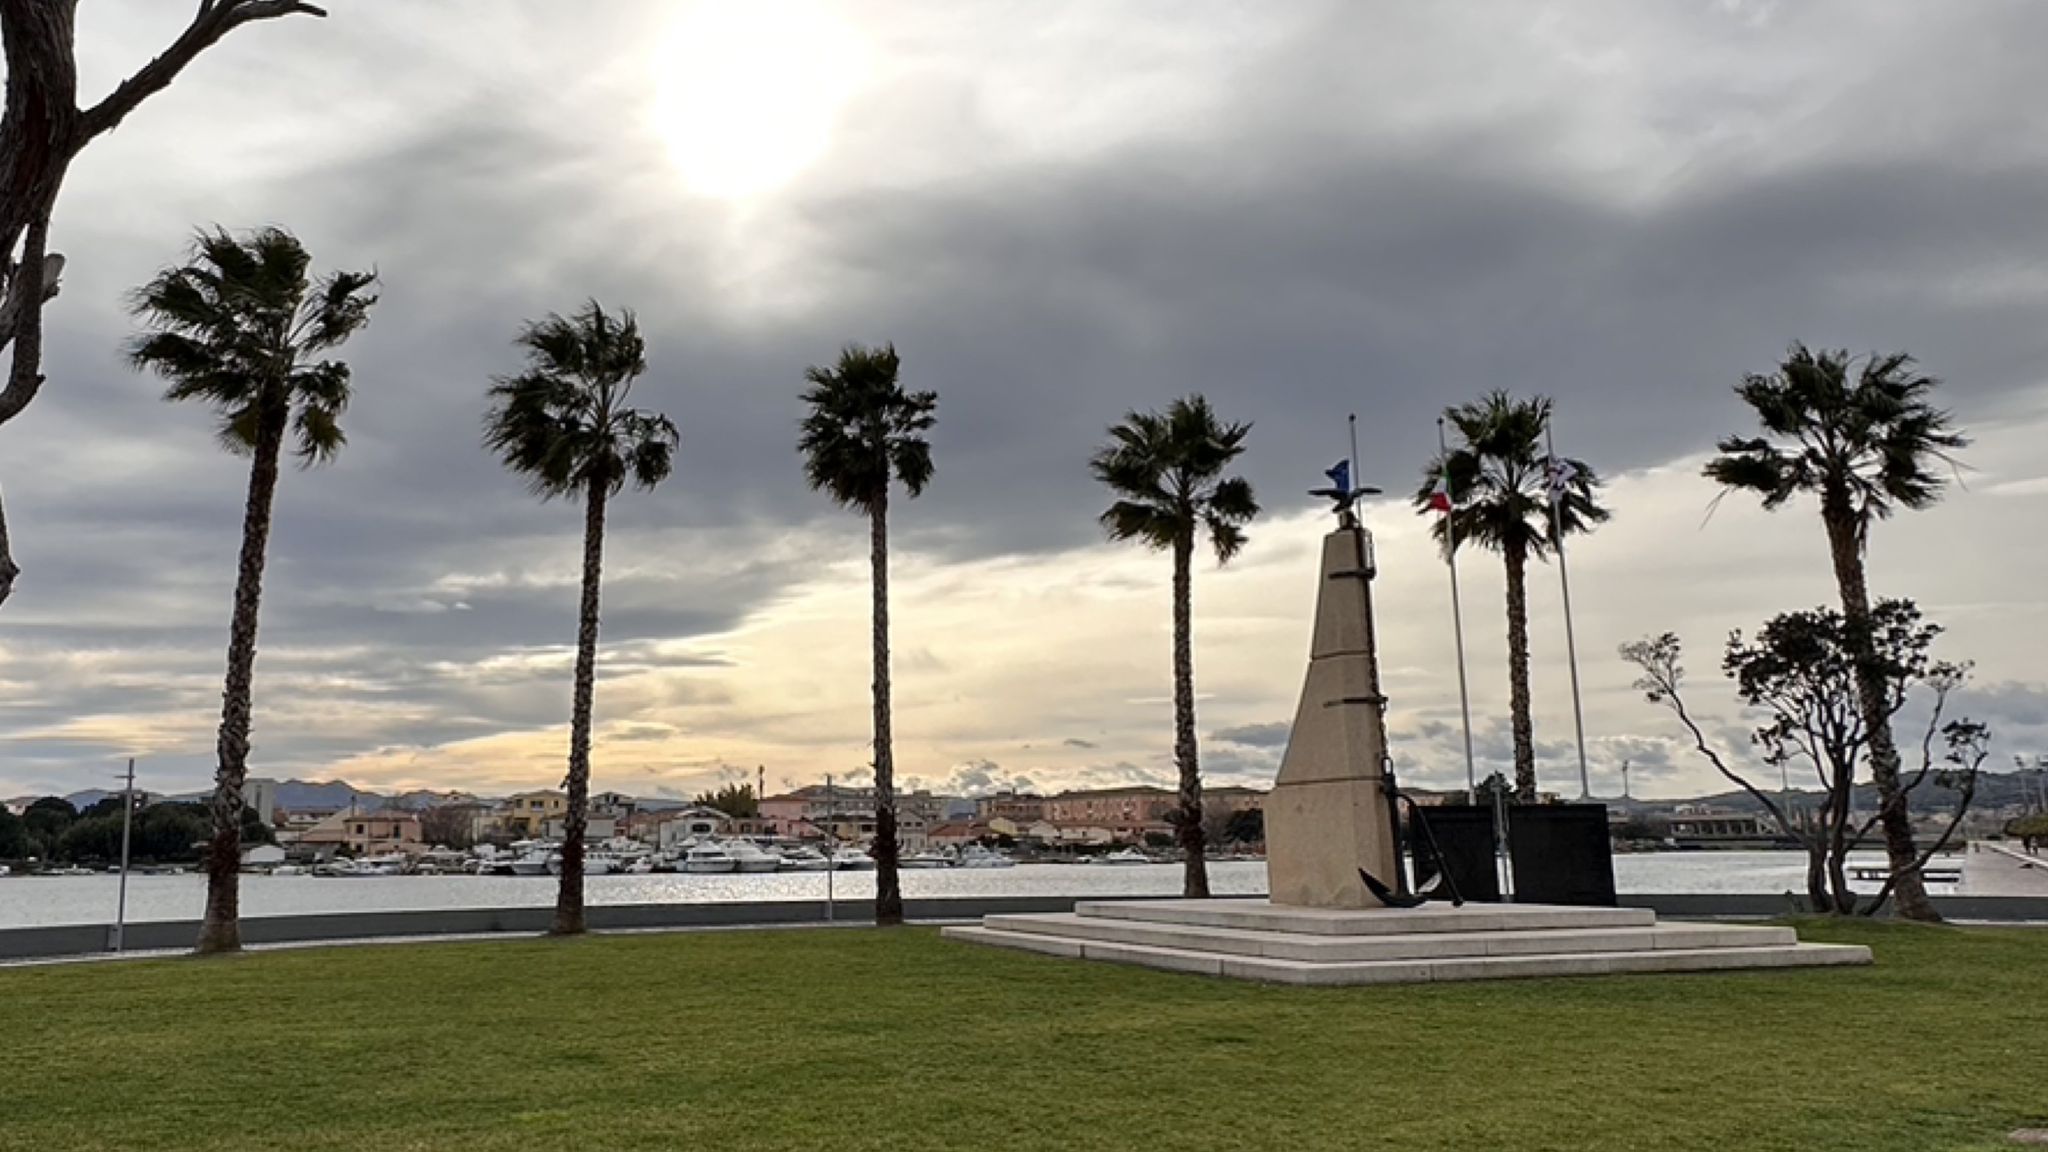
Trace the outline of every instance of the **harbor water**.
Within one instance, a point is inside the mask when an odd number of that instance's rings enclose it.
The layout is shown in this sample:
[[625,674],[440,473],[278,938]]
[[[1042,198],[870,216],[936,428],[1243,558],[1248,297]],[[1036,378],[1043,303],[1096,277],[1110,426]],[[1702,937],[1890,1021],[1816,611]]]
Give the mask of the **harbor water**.
[[[348,912],[547,906],[553,903],[558,882],[553,877],[415,876],[337,878],[249,875],[242,877],[241,909],[245,917]],[[1178,863],[1124,866],[1025,864],[1011,868],[907,870],[901,875],[905,894],[910,898],[1033,896],[1173,896],[1179,894],[1182,870]],[[657,874],[590,877],[585,894],[590,904],[698,903],[825,899],[829,884],[834,898],[856,903],[873,897],[873,872],[764,874]],[[1773,894],[1803,890],[1805,859],[1797,852],[1700,852],[1620,855],[1613,861],[1621,894]],[[117,875],[0,878],[0,928],[113,922],[119,879]],[[137,875],[129,877],[128,916],[131,922],[197,919],[202,911],[205,881],[203,875]],[[1255,862],[1213,862],[1209,867],[1212,889],[1219,896],[1259,896],[1266,891],[1265,865]],[[1854,862],[1880,864],[1883,857],[1873,854]]]

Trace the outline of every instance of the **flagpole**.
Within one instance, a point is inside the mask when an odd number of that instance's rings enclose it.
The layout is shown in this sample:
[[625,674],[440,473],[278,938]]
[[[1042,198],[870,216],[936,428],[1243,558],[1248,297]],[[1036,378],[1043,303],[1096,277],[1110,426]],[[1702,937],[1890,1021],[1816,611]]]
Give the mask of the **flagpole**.
[[1468,780],[1468,804],[1477,804],[1476,771],[1473,744],[1458,573],[1456,559],[1455,500],[1449,489],[1447,444],[1445,438],[1443,417],[1438,417],[1440,457],[1444,465],[1439,477],[1451,506],[1444,511],[1448,566],[1450,577],[1452,608],[1465,758]]
[[1581,778],[1581,801],[1588,801],[1592,798],[1584,732],[1580,685],[1568,572],[1563,536],[1561,512],[1561,487],[1556,477],[1557,458],[1554,449],[1551,420],[1546,414],[1545,425],[1545,445],[1548,465],[1545,470],[1545,483],[1548,490],[1552,514],[1551,520],[1553,544],[1557,554],[1567,639],[1567,649],[1578,759]]

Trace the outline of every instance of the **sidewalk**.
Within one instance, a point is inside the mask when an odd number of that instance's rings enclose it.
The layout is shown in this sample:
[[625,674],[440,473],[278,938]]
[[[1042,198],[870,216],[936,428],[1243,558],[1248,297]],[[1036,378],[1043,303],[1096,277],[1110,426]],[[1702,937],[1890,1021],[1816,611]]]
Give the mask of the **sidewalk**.
[[2020,850],[2001,843],[1976,841],[1964,856],[1964,872],[1961,892],[1971,895],[2004,896],[2048,896],[2048,855],[2030,857]]

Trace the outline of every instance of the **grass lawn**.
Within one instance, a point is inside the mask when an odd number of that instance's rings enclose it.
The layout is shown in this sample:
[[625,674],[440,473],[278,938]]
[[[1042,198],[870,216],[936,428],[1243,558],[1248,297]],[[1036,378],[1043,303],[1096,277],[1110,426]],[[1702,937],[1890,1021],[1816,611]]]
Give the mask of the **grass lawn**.
[[0,1150],[132,1149],[339,1150],[660,1149],[1063,1149],[1445,1149],[1902,1150],[1999,1148],[2012,1128],[2048,1125],[2048,932],[1802,925],[1808,938],[1872,944],[1879,963],[1866,969],[1342,989],[1284,989],[1033,956],[943,942],[930,930],[759,931],[538,941],[352,947],[242,956],[0,970]]

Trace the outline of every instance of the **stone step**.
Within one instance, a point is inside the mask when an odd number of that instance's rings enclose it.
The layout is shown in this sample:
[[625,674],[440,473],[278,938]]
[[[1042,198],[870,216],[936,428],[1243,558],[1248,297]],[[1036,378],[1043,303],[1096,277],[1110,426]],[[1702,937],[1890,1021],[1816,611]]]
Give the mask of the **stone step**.
[[1174,948],[1321,963],[1521,955],[1546,955],[1752,947],[1784,947],[1798,943],[1792,928],[1698,924],[1666,924],[1644,927],[1539,929],[1338,936],[1223,928],[1058,913],[990,915],[982,925],[995,931],[1056,936],[1102,943]]
[[1424,934],[1646,927],[1656,924],[1655,913],[1649,909],[1502,904],[1468,904],[1461,908],[1436,903],[1409,910],[1384,909],[1354,910],[1275,906],[1263,898],[1241,899],[1114,901],[1082,901],[1075,904],[1074,913],[1085,917],[1229,929],[1350,937]]
[[1872,959],[1868,949],[1860,946],[1806,944],[1667,949],[1566,954],[1544,954],[1324,963],[1181,948],[1115,943],[1030,932],[1002,931],[987,927],[954,927],[941,930],[945,938],[1064,957],[1140,965],[1160,969],[1295,985],[1350,985],[1721,970],[1765,969],[1866,964]]

